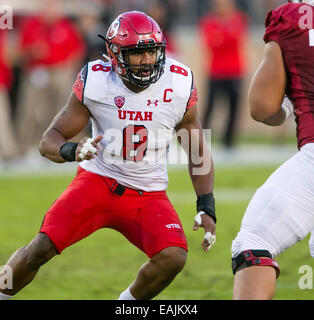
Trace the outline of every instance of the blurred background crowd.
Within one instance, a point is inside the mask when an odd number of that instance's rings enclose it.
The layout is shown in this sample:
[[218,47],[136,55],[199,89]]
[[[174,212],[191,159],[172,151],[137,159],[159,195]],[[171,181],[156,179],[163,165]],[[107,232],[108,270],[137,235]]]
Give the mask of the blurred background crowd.
[[107,28],[119,13],[130,10],[144,11],[155,19],[163,29],[168,43],[167,53],[191,67],[195,77],[199,95],[199,112],[203,127],[212,129],[212,140],[227,149],[234,149],[243,141],[265,139],[273,143],[285,142],[287,137],[293,137],[294,124],[291,120],[281,128],[273,129],[258,124],[251,120],[246,99],[248,86],[251,78],[262,58],[264,46],[263,41],[264,24],[266,13],[287,1],[281,0],[44,0],[0,0],[0,9],[6,5],[13,9],[13,28],[9,30],[0,30],[0,161],[8,162],[25,157],[36,149],[41,135],[57,112],[65,105],[76,75],[87,61],[99,58],[99,54],[104,48],[104,42],[97,35],[106,33]]

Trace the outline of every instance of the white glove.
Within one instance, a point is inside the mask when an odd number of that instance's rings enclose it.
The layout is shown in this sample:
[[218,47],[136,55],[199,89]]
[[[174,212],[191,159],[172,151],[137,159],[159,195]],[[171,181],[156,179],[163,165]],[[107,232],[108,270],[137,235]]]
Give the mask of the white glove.
[[293,105],[287,96],[285,96],[282,104],[281,107],[285,112],[286,118],[285,116],[285,120],[287,120],[289,116],[293,113],[294,109],[294,106]]
[[94,154],[98,151],[97,150],[92,144],[91,145],[92,139],[88,138],[86,142],[84,144],[79,154],[79,158],[83,160],[85,156],[88,152],[90,152]]
[[197,221],[198,225],[201,225],[202,224],[201,215],[205,214],[205,212],[203,211],[199,211],[201,212],[198,212],[194,219],[196,223]]
[[204,239],[208,241],[209,244],[207,248],[209,249],[215,244],[216,240],[216,236],[211,234],[210,232],[206,232],[204,236]]
[[[216,241],[216,236],[212,234],[210,233],[212,232],[206,232],[204,236],[204,239],[208,241],[209,245],[208,244],[208,249],[209,249],[214,245]],[[195,222],[199,224],[197,225],[201,225],[202,223],[201,215],[206,214],[204,211],[199,211],[201,212],[198,212],[194,219]]]

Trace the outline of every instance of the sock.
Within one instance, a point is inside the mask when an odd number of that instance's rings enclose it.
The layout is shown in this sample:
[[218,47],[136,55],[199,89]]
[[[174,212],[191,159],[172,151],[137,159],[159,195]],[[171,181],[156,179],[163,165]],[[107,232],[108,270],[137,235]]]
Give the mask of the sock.
[[121,293],[118,300],[136,300],[131,293],[129,288],[128,288],[123,292]]
[[7,295],[0,292],[0,300],[9,300],[14,296]]

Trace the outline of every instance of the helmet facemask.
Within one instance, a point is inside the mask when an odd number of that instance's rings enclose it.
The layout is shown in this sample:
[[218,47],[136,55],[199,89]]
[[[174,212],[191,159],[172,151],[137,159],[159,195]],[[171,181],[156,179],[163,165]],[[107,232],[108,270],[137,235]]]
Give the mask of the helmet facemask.
[[[145,88],[159,80],[164,71],[165,61],[165,50],[166,46],[165,42],[159,43],[155,43],[152,39],[151,43],[145,43],[134,46],[120,47],[113,43],[107,43],[107,50],[110,56],[110,60],[116,62],[113,64],[116,71],[121,78],[139,87]],[[156,49],[156,60],[155,64],[137,65],[130,63],[129,56],[133,51],[138,50],[149,50],[152,49]],[[150,72],[148,76],[141,75],[146,72]]]
[[[153,45],[143,47],[139,46],[135,49],[122,49],[123,63],[126,73],[124,76],[121,76],[123,79],[132,83],[139,87],[147,87],[158,80],[164,72],[165,58],[165,45],[161,44],[157,45],[153,44]],[[155,50],[155,64],[148,64],[136,65],[130,63],[129,55],[136,50]],[[147,75],[142,75],[145,73],[150,73]]]

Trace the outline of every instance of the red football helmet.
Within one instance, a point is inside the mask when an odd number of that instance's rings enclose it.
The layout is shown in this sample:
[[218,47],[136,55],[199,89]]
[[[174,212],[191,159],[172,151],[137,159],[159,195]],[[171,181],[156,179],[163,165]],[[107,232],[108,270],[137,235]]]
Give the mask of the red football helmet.
[[[106,47],[109,59],[114,69],[122,79],[126,80],[140,87],[147,87],[158,80],[164,71],[166,42],[162,32],[159,26],[152,18],[141,12],[136,11],[132,11],[121,14],[117,17],[110,26],[105,37],[101,36],[106,42]],[[153,65],[130,65],[128,58],[128,51],[134,49],[146,49],[149,48],[156,48],[156,63]],[[150,76],[146,77],[138,76],[134,74],[135,69],[140,72],[137,74],[141,74],[141,70],[150,70]]]

